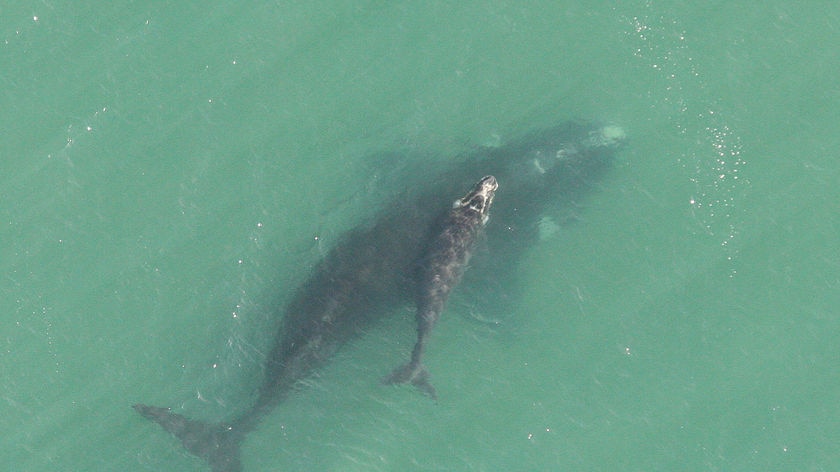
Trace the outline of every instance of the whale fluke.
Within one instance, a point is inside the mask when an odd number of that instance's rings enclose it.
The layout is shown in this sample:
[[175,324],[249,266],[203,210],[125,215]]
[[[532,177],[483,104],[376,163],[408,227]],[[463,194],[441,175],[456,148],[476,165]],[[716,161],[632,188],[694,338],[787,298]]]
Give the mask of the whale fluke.
[[430,382],[430,375],[425,366],[410,362],[397,368],[388,376],[383,379],[383,383],[388,384],[393,384],[410,383],[419,389],[423,393],[436,400],[437,396],[435,388]]
[[239,452],[241,440],[243,436],[242,432],[235,429],[230,425],[224,424],[213,424],[195,420],[191,420],[181,415],[174,413],[169,409],[141,404],[136,404],[132,407],[144,417],[157,423],[180,440],[187,451],[194,455],[203,459],[210,465],[213,472],[242,472]]

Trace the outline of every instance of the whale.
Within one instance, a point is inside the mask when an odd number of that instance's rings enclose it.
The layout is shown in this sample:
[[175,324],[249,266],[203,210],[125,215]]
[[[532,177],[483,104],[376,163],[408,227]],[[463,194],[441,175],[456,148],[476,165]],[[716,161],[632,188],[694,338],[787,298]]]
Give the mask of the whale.
[[[214,423],[188,418],[170,408],[137,403],[132,408],[143,417],[154,422],[177,438],[188,452],[204,460],[214,472],[241,472],[241,444],[263,419],[288,396],[301,390],[298,384],[323,366],[337,351],[377,321],[414,301],[420,307],[422,290],[431,287],[422,270],[441,233],[441,224],[452,209],[452,196],[461,195],[481,176],[493,176],[504,184],[493,192],[493,223],[485,228],[482,244],[487,257],[473,257],[460,285],[490,287],[484,292],[497,294],[499,304],[516,298],[516,294],[507,294],[497,274],[511,271],[526,248],[539,239],[539,223],[544,211],[575,203],[596,187],[627,138],[619,126],[572,121],[526,134],[501,146],[481,146],[453,158],[449,164],[439,166],[438,172],[408,172],[403,185],[371,220],[346,232],[323,257],[276,315],[278,326],[263,363],[262,381],[255,388],[254,401],[237,416]],[[407,370],[412,375],[390,378],[396,383],[406,378],[417,382],[424,392],[434,396],[418,357],[417,363]],[[458,270],[450,281],[450,288],[461,278]],[[463,269],[462,259],[456,258],[453,266]],[[418,344],[424,329],[418,322]]]
[[485,176],[463,197],[455,201],[451,210],[447,212],[440,222],[438,230],[423,254],[419,269],[416,305],[417,339],[409,362],[396,369],[385,379],[385,383],[392,384],[410,382],[432,398],[436,398],[436,392],[429,380],[428,370],[423,366],[421,360],[433,328],[441,314],[452,290],[460,281],[471,255],[473,248],[489,218],[489,213],[498,184],[494,176]]

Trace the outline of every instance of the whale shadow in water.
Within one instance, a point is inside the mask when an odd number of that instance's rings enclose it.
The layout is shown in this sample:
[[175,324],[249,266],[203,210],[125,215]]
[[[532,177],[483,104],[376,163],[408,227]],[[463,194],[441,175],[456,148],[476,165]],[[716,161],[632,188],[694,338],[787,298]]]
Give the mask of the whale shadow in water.
[[486,235],[487,257],[474,259],[464,283],[490,287],[483,293],[492,293],[499,283],[494,274],[511,271],[525,248],[538,237],[537,223],[545,207],[564,201],[575,201],[590,188],[610,166],[612,156],[625,140],[623,131],[617,127],[571,122],[530,134],[503,146],[477,149],[455,160],[435,177],[403,190],[371,223],[347,232],[297,290],[282,311],[280,326],[264,365],[264,380],[258,388],[255,404],[228,422],[212,423],[189,419],[166,408],[137,404],[132,407],[144,417],[157,423],[180,440],[187,451],[205,460],[214,472],[234,472],[242,470],[239,449],[247,433],[255,429],[262,418],[293,391],[294,386],[324,364],[343,345],[382,317],[411,302],[417,290],[418,273],[429,239],[434,235],[456,196],[461,196],[480,176],[492,174],[500,181]]

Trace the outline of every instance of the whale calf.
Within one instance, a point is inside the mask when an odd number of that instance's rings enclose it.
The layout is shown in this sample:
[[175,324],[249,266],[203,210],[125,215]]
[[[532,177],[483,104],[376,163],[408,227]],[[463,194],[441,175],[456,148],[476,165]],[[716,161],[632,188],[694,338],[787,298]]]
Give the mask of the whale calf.
[[421,358],[433,327],[439,317],[452,290],[459,282],[469,260],[473,247],[489,217],[489,212],[498,184],[494,176],[485,176],[463,197],[455,201],[451,210],[447,212],[440,225],[440,230],[431,240],[422,257],[418,278],[416,319],[418,326],[418,337],[409,362],[395,370],[390,376],[385,379],[385,383],[401,383],[410,382],[432,398],[436,398],[435,390],[429,381],[429,373],[421,363]]
[[503,183],[493,204],[493,222],[485,231],[489,257],[471,259],[472,270],[466,273],[462,285],[491,286],[487,293],[497,293],[500,298],[506,296],[496,274],[509,272],[530,241],[537,240],[539,219],[548,207],[576,202],[610,166],[611,158],[625,140],[623,131],[617,127],[571,122],[531,133],[500,147],[482,147],[454,159],[452,164],[441,168],[439,174],[404,186],[394,200],[383,208],[372,222],[347,232],[317,265],[307,280],[295,290],[288,304],[278,314],[280,325],[264,363],[262,383],[257,387],[256,401],[240,415],[227,421],[212,423],[187,418],[167,408],[138,403],[132,407],[144,417],[155,422],[179,439],[188,452],[205,460],[214,472],[241,472],[240,444],[269,412],[292,392],[294,386],[324,364],[341,347],[379,319],[418,298],[421,285],[423,260],[432,242],[440,233],[439,223],[451,208],[451,197],[462,194],[481,175],[493,175]]

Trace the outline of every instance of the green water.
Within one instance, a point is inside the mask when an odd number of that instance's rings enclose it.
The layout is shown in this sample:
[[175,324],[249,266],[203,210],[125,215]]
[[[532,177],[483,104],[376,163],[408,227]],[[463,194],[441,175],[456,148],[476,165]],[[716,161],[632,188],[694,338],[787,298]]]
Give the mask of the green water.
[[530,2],[223,2],[40,2],[0,7],[0,431],[0,469],[14,471],[95,470],[208,470],[165,433],[130,410],[134,402],[169,405],[194,418],[227,419],[251,400],[272,324],[265,307],[284,300],[341,233],[373,215],[379,202],[395,192],[388,171],[402,164],[384,156],[391,150],[426,156],[428,168],[478,144],[493,142],[568,119],[589,118],[620,124],[630,138],[615,167],[558,231],[528,252],[516,277],[527,287],[516,312],[495,328],[477,323],[454,303],[437,327],[428,359],[441,400],[436,404],[407,389],[383,388],[377,380],[407,354],[413,333],[410,309],[403,309],[344,351],[310,385],[274,411],[247,440],[242,453],[246,471],[565,470],[610,471],[840,471],[839,260],[840,153],[840,6],[831,2],[773,2]]

